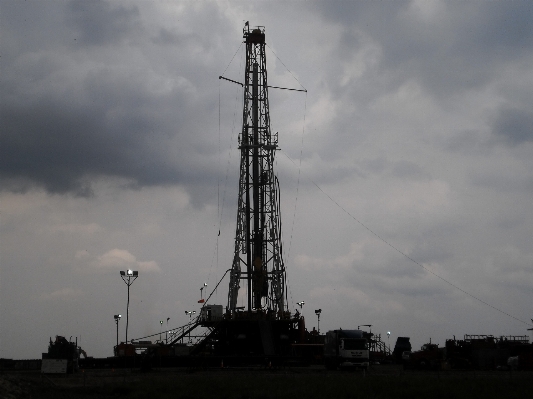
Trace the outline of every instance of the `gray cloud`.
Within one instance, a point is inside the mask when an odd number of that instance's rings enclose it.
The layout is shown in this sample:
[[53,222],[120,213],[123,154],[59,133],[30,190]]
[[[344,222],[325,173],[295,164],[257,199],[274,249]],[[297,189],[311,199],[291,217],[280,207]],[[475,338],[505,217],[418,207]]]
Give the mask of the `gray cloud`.
[[59,93],[50,93],[39,101],[32,100],[20,105],[5,104],[2,108],[3,123],[1,172],[4,177],[29,179],[44,186],[51,192],[63,193],[78,189],[81,180],[95,176],[114,176],[128,178],[140,184],[178,183],[180,179],[179,169],[167,157],[163,146],[177,133],[173,129],[180,129],[179,124],[174,127],[162,126],[157,120],[157,105],[173,99],[168,97],[163,98],[151,97],[146,93],[139,92],[118,76],[107,76],[98,73],[87,76],[85,81],[68,88],[73,93],[78,93],[87,100],[80,101],[72,95],[63,96]]
[[508,144],[513,145],[518,145],[533,141],[533,112],[530,108],[526,109],[521,109],[506,107],[499,110],[493,125],[493,134],[494,134]]
[[65,10],[65,23],[74,31],[73,35],[79,45],[104,45],[124,39],[129,39],[132,34],[139,34],[141,26],[139,19],[139,13],[136,6],[123,6],[112,3],[106,3],[93,1],[83,2],[73,0],[69,2]]
[[343,35],[337,47],[337,55],[342,59],[356,51],[362,34],[367,35],[380,47],[381,58],[378,68],[380,82],[372,82],[389,91],[405,80],[412,79],[419,81],[436,96],[440,97],[445,93],[457,95],[457,91],[478,88],[501,72],[502,65],[518,60],[523,60],[533,46],[533,30],[530,25],[533,17],[533,7],[526,1],[513,3],[511,7],[500,2],[490,2],[482,5],[467,2],[451,4],[444,2],[433,2],[429,3],[405,1],[390,3],[385,7],[378,3],[368,2],[340,2],[339,7],[330,7],[325,3],[319,2],[320,11],[327,21],[343,26]]
[[[63,48],[60,42],[53,41],[44,45],[44,49],[33,49],[33,58],[22,46],[19,53],[12,53],[6,66],[2,84],[4,94],[1,115],[3,122],[0,169],[0,174],[5,181],[2,189],[25,190],[34,185],[43,187],[51,193],[74,193],[78,195],[90,195],[92,182],[101,177],[118,177],[130,180],[133,185],[143,186],[188,183],[194,186],[213,179],[214,169],[210,166],[209,153],[216,151],[216,145],[203,139],[208,133],[200,121],[189,118],[204,100],[195,95],[196,87],[191,86],[189,79],[170,75],[170,71],[157,71],[159,64],[149,59],[149,52],[158,48],[146,47],[151,50],[137,59],[135,54],[116,47],[121,38],[132,40],[128,32],[138,32],[138,12],[134,9],[116,8],[107,3],[73,2],[62,9],[69,26],[78,31],[76,45]],[[214,111],[215,95],[206,102],[211,104],[210,111]],[[12,34],[11,48],[16,48],[17,36]],[[37,37],[43,32],[31,31],[28,36]],[[182,70],[191,78],[194,71]],[[174,46],[170,51],[179,52]]]

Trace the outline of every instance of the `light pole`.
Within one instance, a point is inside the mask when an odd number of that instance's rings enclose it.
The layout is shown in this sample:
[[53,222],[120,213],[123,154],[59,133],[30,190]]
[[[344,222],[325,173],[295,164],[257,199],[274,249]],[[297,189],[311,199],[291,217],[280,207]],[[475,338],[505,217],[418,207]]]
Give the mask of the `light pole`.
[[[296,303],[298,304],[296,305],[300,306],[301,311],[303,307],[303,306],[305,303],[305,301],[301,301]],[[295,316],[302,317],[304,316],[300,316],[300,314],[297,310]]]
[[189,345],[191,342],[190,327],[191,323],[192,315],[196,313],[195,311],[185,311],[185,314],[189,316],[189,325],[188,323],[189,330]]
[[200,289],[201,295],[201,299],[197,302],[199,303],[203,303],[206,301],[203,298],[203,289],[207,287],[207,283],[204,283],[202,287]]
[[127,301],[127,310],[126,331],[126,338],[125,342],[127,343],[128,341],[128,337],[129,315],[129,311],[130,291],[130,287],[133,283],[138,277],[138,271],[133,271],[128,269],[127,271],[120,271],[120,275],[123,280],[127,285],[128,298]]
[[168,344],[168,323],[170,319],[171,318],[167,317],[166,322],[167,322],[166,335],[166,344]]
[[160,337],[159,341],[161,342],[162,330],[163,321],[162,320],[158,321],[160,322]]
[[315,314],[317,315],[318,321],[318,334],[320,334],[320,317],[322,310],[323,309],[317,309],[319,310],[315,310]]
[[122,316],[119,314],[115,315],[114,314],[114,319],[116,323],[116,344],[118,348],[118,326],[119,320],[120,320]]
[[388,345],[388,353],[390,356],[390,336],[391,332],[389,331],[387,331]]

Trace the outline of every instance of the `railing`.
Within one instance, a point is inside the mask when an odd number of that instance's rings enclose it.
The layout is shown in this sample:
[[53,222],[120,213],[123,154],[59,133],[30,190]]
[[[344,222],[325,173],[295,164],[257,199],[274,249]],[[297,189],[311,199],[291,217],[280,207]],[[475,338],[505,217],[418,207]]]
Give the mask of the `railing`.
[[475,335],[465,334],[464,336],[464,340],[466,341],[477,340],[494,339],[494,336],[492,335]]
[[381,335],[379,334],[377,335],[373,335],[369,342],[370,344],[370,350],[376,352],[381,352],[387,355],[391,355],[392,351],[390,350],[390,346],[385,343],[385,342],[381,340]]

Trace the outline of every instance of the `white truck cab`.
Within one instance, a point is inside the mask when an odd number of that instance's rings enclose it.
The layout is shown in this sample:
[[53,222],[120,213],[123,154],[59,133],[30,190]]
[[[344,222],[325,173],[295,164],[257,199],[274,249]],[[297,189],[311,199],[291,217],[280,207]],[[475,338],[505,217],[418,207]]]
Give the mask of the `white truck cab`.
[[369,365],[369,354],[368,341],[363,335],[363,331],[359,330],[344,330],[340,329],[336,330],[328,331],[325,338],[324,351],[325,364],[328,369],[334,369],[340,367],[354,367],[368,369]]

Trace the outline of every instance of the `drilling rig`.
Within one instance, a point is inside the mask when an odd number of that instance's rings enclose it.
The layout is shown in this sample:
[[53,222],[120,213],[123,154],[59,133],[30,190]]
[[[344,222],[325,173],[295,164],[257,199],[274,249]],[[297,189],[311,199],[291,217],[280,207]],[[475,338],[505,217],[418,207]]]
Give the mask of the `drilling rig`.
[[221,76],[221,78],[242,85],[244,98],[242,129],[239,135],[240,171],[237,218],[233,262],[230,270],[228,296],[226,311],[222,316],[221,305],[205,305],[199,315],[198,324],[211,331],[193,350],[192,354],[210,354],[249,363],[255,359],[261,362],[268,358],[269,363],[290,356],[291,344],[298,341],[305,328],[298,314],[293,317],[286,304],[286,271],[282,256],[281,227],[279,207],[279,182],[273,170],[275,153],[278,148],[278,135],[271,134],[265,48],[265,34],[263,26],[252,29],[247,22],[242,33],[246,49],[246,61],[244,83],[236,82]]
[[285,309],[285,270],[281,250],[281,239],[279,205],[279,183],[273,171],[274,157],[278,142],[277,134],[272,136],[270,125],[264,31],[259,28],[250,31],[249,27],[244,32],[246,47],[246,63],[244,87],[243,124],[239,138],[240,160],[240,174],[237,221],[234,256],[230,277],[228,296],[228,311],[237,312],[237,301],[242,281],[247,287],[247,313],[254,310],[272,312],[281,315]]

